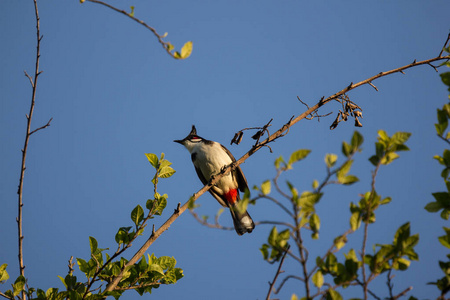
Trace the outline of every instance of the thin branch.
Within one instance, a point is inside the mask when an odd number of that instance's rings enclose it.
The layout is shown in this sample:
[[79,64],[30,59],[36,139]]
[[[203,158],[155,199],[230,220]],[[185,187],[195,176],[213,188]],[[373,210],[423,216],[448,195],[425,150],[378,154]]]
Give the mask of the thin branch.
[[450,140],[449,140],[445,138],[441,135],[437,134],[438,137],[441,138],[441,139],[449,144],[450,144]]
[[[31,122],[34,110],[36,95],[37,80],[40,73],[39,69],[40,55],[40,42],[42,37],[40,35],[40,20],[38,11],[37,0],[34,0],[34,4],[36,21],[36,34],[37,38],[36,55],[35,65],[34,80],[31,77],[26,71],[25,75],[29,80],[32,87],[32,91],[30,107],[29,113],[27,115],[27,124],[25,137],[24,146],[22,150],[22,156],[21,169],[18,190],[18,216],[16,220],[18,225],[18,254],[20,274],[21,276],[25,276],[24,270],[25,268],[23,256],[23,228],[22,224],[23,190],[24,178],[26,166],[26,158],[30,135],[31,137]],[[25,291],[22,291],[22,299],[26,299]]]
[[223,226],[218,223],[218,219],[217,214],[215,220],[216,218],[215,224],[210,223],[206,220],[202,218],[192,209],[189,210],[189,211],[194,218],[201,224],[210,228],[214,228],[224,230],[234,230],[234,228]]
[[405,295],[405,294],[413,289],[414,288],[410,286],[400,293],[392,298],[394,300],[395,300]]
[[304,282],[304,279],[298,276],[292,275],[288,275],[290,276],[285,277],[278,288],[277,290],[276,288],[275,294],[278,294],[284,285],[287,281],[287,280],[292,279],[296,279],[300,281]]
[[36,129],[31,132],[30,131],[30,135],[31,135],[36,132],[40,130],[44,129],[50,126],[50,124],[53,118],[50,118],[48,122],[44,125]]
[[176,214],[172,214],[147,240],[143,245],[127,263],[121,273],[110,282],[106,288],[105,292],[114,290],[123,277],[124,270],[129,266],[135,264],[162,233],[168,229],[173,222],[187,210],[192,201],[196,201],[199,197],[207,191],[214,185],[224,176],[241,164],[260,149],[280,137],[285,135],[289,128],[322,106],[344,94],[349,91],[373,81],[379,78],[395,73],[401,72],[404,70],[421,65],[441,60],[450,59],[450,55],[448,56],[441,56],[409,64],[386,72],[382,72],[358,83],[351,85],[327,98],[323,98],[316,104],[295,118],[292,118],[277,131],[261,142],[253,146],[249,151],[236,161],[222,169],[220,173],[216,175],[213,179],[196,193],[187,201],[181,206],[179,212]]
[[447,44],[450,40],[450,32],[447,37],[447,39],[444,44],[444,45],[441,50],[438,56],[438,57],[442,57],[442,55],[444,51],[445,47],[446,49]]
[[166,42],[162,39],[167,35],[162,35],[158,34],[156,30],[152,27],[147,24],[143,21],[134,17],[134,15],[129,13],[124,10],[119,9],[109,4],[102,1],[96,0],[86,0],[93,3],[95,3],[100,4],[109,8],[130,18],[143,26],[149,30],[155,35],[159,42],[167,53],[172,57],[176,59],[180,59],[170,51],[174,50],[173,49],[173,47],[170,42]]
[[137,289],[139,288],[151,286],[156,286],[162,284],[159,282],[153,282],[151,283],[147,283],[136,286],[126,287],[121,287],[114,289],[117,290],[121,291]]
[[281,271],[281,268],[284,262],[286,256],[289,249],[289,246],[284,253],[282,257],[276,273],[274,278],[272,282],[270,283],[269,284],[269,290],[267,295],[266,300],[270,300],[270,294],[271,294],[275,284],[278,277],[283,271]]
[[373,87],[376,91],[379,91],[377,87],[370,82],[368,82],[369,85]]
[[[361,250],[361,260],[364,262],[364,261],[366,246],[368,235],[368,228],[370,221],[370,216],[372,212],[371,209],[373,199],[375,195],[375,180],[379,169],[381,165],[381,162],[379,162],[376,167],[374,171],[372,172],[371,193],[369,197],[369,201],[368,205],[367,214],[364,221],[364,227],[363,242]],[[361,267],[362,268],[363,282],[364,299],[367,300],[368,298],[368,285],[369,281],[367,280],[365,264],[363,263]]]

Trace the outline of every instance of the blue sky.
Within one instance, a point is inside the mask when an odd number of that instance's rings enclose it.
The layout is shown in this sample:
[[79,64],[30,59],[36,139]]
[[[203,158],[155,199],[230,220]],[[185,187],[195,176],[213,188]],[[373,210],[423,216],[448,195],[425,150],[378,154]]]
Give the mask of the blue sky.
[[[189,59],[178,62],[167,55],[150,32],[130,19],[99,5],[77,1],[39,2],[42,35],[41,66],[33,128],[39,127],[53,117],[52,125],[32,137],[28,153],[24,195],[24,236],[26,273],[31,286],[45,288],[61,286],[57,275],[66,275],[69,256],[85,258],[89,256],[89,236],[96,237],[101,248],[114,248],[114,236],[118,228],[130,224],[129,214],[134,207],[151,197],[153,171],[143,153],[165,153],[178,173],[160,183],[159,190],[169,195],[168,209],[154,224],[161,225],[179,202],[183,203],[202,186],[196,175],[187,151],[172,141],[185,137],[194,123],[200,136],[223,143],[238,158],[250,149],[252,142],[247,134],[240,146],[228,146],[235,132],[246,127],[261,126],[273,118],[273,131],[306,108],[295,97],[313,105],[320,99],[377,73],[438,55],[449,30],[449,1],[188,1],[113,1],[113,5],[127,10],[134,4],[136,17],[145,20],[179,49],[188,40],[194,41],[194,51]],[[419,298],[437,297],[436,289],[425,284],[441,276],[436,260],[445,258],[445,252],[436,241],[446,223],[422,208],[433,199],[430,194],[444,189],[438,163],[431,158],[446,146],[434,135],[435,109],[444,105],[448,94],[437,73],[430,67],[422,66],[375,81],[379,93],[367,85],[349,93],[350,98],[363,108],[364,151],[356,157],[352,173],[360,177],[360,182],[350,187],[330,187],[318,207],[322,227],[319,242],[308,241],[313,258],[323,253],[332,238],[348,228],[349,204],[370,188],[370,164],[367,159],[373,154],[377,130],[412,132],[407,144],[411,150],[394,163],[381,169],[376,183],[379,195],[392,197],[394,202],[378,211],[377,222],[369,231],[369,244],[392,242],[394,229],[410,220],[412,233],[420,233],[419,262],[413,262],[409,272],[396,274],[394,283],[397,293],[413,284],[412,294]],[[149,251],[157,256],[174,256],[186,275],[175,286],[163,286],[151,295],[160,299],[264,299],[277,267],[264,262],[258,249],[266,240],[271,226],[259,225],[252,234],[239,237],[234,232],[213,230],[201,226],[188,214],[183,214]],[[0,185],[0,263],[8,263],[11,277],[17,276],[17,191],[21,154],[31,90],[23,71],[33,73],[35,54],[35,21],[32,1],[2,1],[0,5],[0,108]],[[299,190],[310,189],[313,179],[321,180],[326,176],[323,160],[325,153],[340,153],[340,142],[350,139],[355,127],[349,122],[329,131],[334,115],[317,121],[302,121],[294,126],[288,135],[272,144],[273,155],[264,148],[241,165],[251,187],[275,176],[273,161],[280,155],[287,157],[294,150],[302,148],[313,150],[308,159],[298,164],[288,176]],[[283,215],[268,203],[262,202],[248,209],[255,221],[283,219]],[[199,200],[201,214],[214,214],[220,206],[206,193]],[[291,280],[277,297],[288,299],[293,292],[301,296],[304,288]],[[383,275],[374,287],[383,298],[387,293]],[[332,103],[321,108],[320,113],[338,112],[340,105]],[[361,235],[354,234],[354,243],[343,249],[360,248]],[[297,271],[293,260],[286,262],[286,271]],[[225,225],[232,225],[226,212],[221,218]],[[138,295],[132,291],[123,299],[135,299]],[[360,289],[354,290],[345,297],[360,295]]]

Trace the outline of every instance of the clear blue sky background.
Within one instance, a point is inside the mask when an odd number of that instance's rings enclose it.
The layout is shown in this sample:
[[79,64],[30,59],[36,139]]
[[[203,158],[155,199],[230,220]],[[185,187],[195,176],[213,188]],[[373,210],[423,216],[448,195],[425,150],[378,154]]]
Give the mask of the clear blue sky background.
[[[41,68],[44,72],[39,79],[33,128],[40,127],[53,117],[52,126],[32,136],[28,153],[24,195],[24,235],[26,274],[32,287],[62,287],[57,275],[66,275],[69,256],[89,258],[89,236],[97,237],[100,247],[115,249],[114,235],[119,227],[131,224],[129,216],[131,209],[151,197],[153,171],[143,153],[165,153],[178,173],[161,183],[158,190],[169,195],[169,205],[163,216],[154,220],[157,226],[167,219],[177,204],[201,188],[187,151],[172,140],[186,137],[192,124],[196,124],[199,135],[228,145],[235,132],[243,128],[263,125],[273,118],[273,131],[306,108],[295,97],[312,105],[320,99],[379,72],[438,55],[449,30],[450,1],[115,1],[110,3],[126,10],[135,5],[135,15],[153,26],[179,49],[188,40],[194,41],[194,51],[189,59],[178,62],[167,55],[150,32],[131,20],[102,6],[74,1],[39,1],[42,35]],[[307,241],[312,262],[330,246],[330,240],[348,228],[349,204],[370,188],[370,164],[367,159],[373,154],[378,129],[411,132],[410,152],[402,153],[398,161],[380,170],[376,186],[380,195],[393,197],[393,203],[378,210],[377,223],[369,229],[369,245],[391,242],[395,229],[410,220],[412,233],[420,233],[419,262],[413,262],[408,273],[396,273],[394,292],[399,292],[411,285],[415,287],[411,294],[419,298],[437,298],[437,288],[425,284],[441,276],[437,261],[447,254],[437,241],[445,224],[437,215],[426,212],[423,207],[432,200],[431,193],[445,189],[439,175],[441,168],[431,157],[441,153],[445,145],[436,137],[434,127],[436,109],[446,102],[448,93],[434,69],[424,66],[375,81],[379,92],[368,86],[350,92],[349,97],[363,108],[364,153],[357,155],[352,172],[362,180],[351,187],[330,187],[318,207],[322,227],[319,241]],[[266,240],[271,226],[259,225],[252,234],[239,237],[232,231],[220,231],[202,227],[186,212],[149,250],[157,255],[175,256],[186,277],[173,286],[164,286],[144,298],[173,299],[264,299],[277,267],[264,262],[258,249]],[[8,263],[11,277],[17,277],[17,191],[21,154],[31,90],[23,71],[33,73],[35,54],[35,21],[32,1],[4,1],[0,2],[0,163],[0,263]],[[310,189],[312,180],[325,178],[323,158],[326,153],[340,153],[340,141],[349,140],[354,130],[353,122],[341,124],[332,132],[329,127],[340,107],[337,103],[324,106],[319,113],[334,112],[333,116],[316,121],[303,121],[293,127],[288,135],[271,145],[274,154],[264,149],[241,165],[251,187],[275,176],[273,165],[275,158],[301,148],[311,149],[312,153],[307,160],[296,165],[289,178],[300,190]],[[249,210],[254,220],[282,220],[286,217],[269,203],[261,202]],[[199,199],[200,213],[212,215],[220,207],[208,193]],[[291,280],[277,297],[288,300],[292,293],[303,295],[303,286]],[[228,147],[238,157],[248,151],[252,142],[247,133],[242,144]],[[381,298],[388,295],[383,274],[372,288]],[[352,247],[360,249],[362,235],[357,233],[342,251],[346,252]],[[285,266],[286,274],[299,271],[299,265],[288,259]],[[345,291],[345,298],[361,295],[359,287]],[[220,217],[225,225],[231,225],[229,213]],[[138,294],[130,291],[123,299],[136,299]]]

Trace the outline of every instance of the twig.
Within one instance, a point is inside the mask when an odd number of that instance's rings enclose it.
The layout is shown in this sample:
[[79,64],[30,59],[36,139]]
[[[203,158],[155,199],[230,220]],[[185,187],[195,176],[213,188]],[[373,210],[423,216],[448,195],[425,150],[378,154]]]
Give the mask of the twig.
[[413,289],[413,287],[409,286],[411,287],[409,287],[397,295],[392,298],[394,300],[395,300],[405,295],[405,294]]
[[285,277],[279,286],[276,290],[275,294],[278,294],[281,289],[287,281],[288,280],[292,278],[292,279],[296,279],[300,281],[304,282],[304,279],[298,276],[292,275],[288,275],[290,276]]
[[143,21],[139,19],[138,19],[131,14],[127,12],[124,10],[119,9],[109,4],[102,1],[96,0],[86,0],[93,3],[95,3],[100,4],[105,6],[130,18],[143,26],[152,32],[157,38],[159,42],[168,54],[172,57],[176,59],[180,59],[171,52],[173,49],[172,43],[166,42],[162,39],[166,36],[158,34],[156,30],[152,27],[148,25]]
[[[369,200],[368,207],[364,222],[364,227],[363,242],[361,250],[361,260],[364,261],[365,256],[365,252],[368,235],[368,228],[370,221],[370,216],[372,212],[371,210],[372,202],[376,192],[375,189],[375,181],[377,173],[381,165],[381,162],[379,162],[376,167],[374,171],[372,172],[371,193],[369,197]],[[368,286],[369,281],[367,280],[365,264],[363,263],[361,267],[362,269],[363,280],[362,284],[364,293],[364,299],[367,300]]]
[[284,262],[284,260],[287,254],[288,249],[289,251],[289,246],[288,246],[284,253],[282,257],[276,273],[274,278],[272,282],[270,283],[269,284],[269,290],[267,295],[266,300],[269,300],[270,298],[270,294],[271,294],[276,281],[279,275],[280,274],[285,271],[281,271],[281,268]]
[[48,122],[46,122],[48,123],[36,129],[31,132],[30,131],[30,135],[31,135],[36,132],[40,130],[44,129],[50,126],[50,124],[53,118],[50,118]]
[[367,83],[372,86],[376,91],[379,91],[377,87],[370,82]]
[[443,53],[445,48],[446,48],[448,41],[449,43],[450,37],[450,32],[447,37],[447,39],[444,44],[438,56],[439,57],[441,57]]
[[[30,135],[31,137],[31,122],[34,110],[36,96],[37,80],[41,72],[39,71],[40,53],[40,44],[42,37],[40,34],[40,20],[38,11],[37,0],[34,0],[34,4],[36,21],[36,34],[37,38],[36,55],[35,65],[34,80],[31,77],[26,71],[25,76],[29,79],[32,87],[32,92],[30,108],[29,112],[27,115],[27,122],[26,133],[25,137],[24,146],[22,150],[22,156],[21,169],[18,190],[18,216],[16,220],[18,225],[18,254],[20,273],[21,276],[24,276],[24,270],[25,268],[23,256],[23,240],[24,238],[23,233],[22,218],[23,196],[23,190],[24,178],[26,166],[26,158]],[[23,290],[21,294],[22,294],[22,299],[26,299],[25,290]]]

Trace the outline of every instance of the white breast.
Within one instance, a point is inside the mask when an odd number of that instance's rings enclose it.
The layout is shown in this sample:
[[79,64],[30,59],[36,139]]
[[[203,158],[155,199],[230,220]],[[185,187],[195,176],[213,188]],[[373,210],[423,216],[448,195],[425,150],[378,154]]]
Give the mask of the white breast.
[[[214,142],[211,144],[197,143],[193,148],[191,153],[196,153],[196,159],[194,165],[201,170],[204,177],[208,180],[210,179],[211,175],[217,175],[225,165],[226,166],[233,162],[231,159],[219,143]],[[238,186],[236,181],[230,173],[229,173],[221,179],[215,186],[220,189],[222,193],[227,193],[231,189],[236,189]]]

